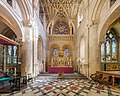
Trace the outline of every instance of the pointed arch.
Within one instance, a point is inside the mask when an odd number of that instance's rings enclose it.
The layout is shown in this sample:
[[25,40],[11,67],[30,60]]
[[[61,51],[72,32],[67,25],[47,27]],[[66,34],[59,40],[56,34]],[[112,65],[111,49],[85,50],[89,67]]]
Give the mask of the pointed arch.
[[28,3],[28,0],[22,1],[24,0],[18,0],[16,1],[18,4],[20,9],[24,20],[29,20],[30,19],[32,14],[32,10],[29,4],[31,2],[29,1]]
[[50,47],[50,55],[52,58],[54,50],[55,48],[57,52],[60,51],[60,46],[57,44],[52,44]]
[[100,18],[101,11],[103,6],[104,6],[105,0],[100,0],[96,1],[92,15],[92,16],[91,20],[96,23],[96,21],[97,23]]
[[[109,14],[105,14],[107,15],[103,17],[105,18],[103,18],[101,23],[100,24],[98,28],[99,29],[98,32],[98,42],[103,41],[105,35],[111,24],[117,20],[120,16],[120,11],[119,13],[120,7],[120,3],[116,3],[116,5],[114,9],[108,11]],[[116,16],[116,14],[117,14],[117,15]]]
[[2,21],[13,30],[19,39],[21,40],[24,38],[24,34],[23,36],[24,32],[23,27],[21,24],[21,23],[17,17],[16,14],[14,14],[12,10],[7,6],[6,6],[5,2],[0,1],[1,6],[0,7],[0,14],[1,12],[0,16],[0,20]]

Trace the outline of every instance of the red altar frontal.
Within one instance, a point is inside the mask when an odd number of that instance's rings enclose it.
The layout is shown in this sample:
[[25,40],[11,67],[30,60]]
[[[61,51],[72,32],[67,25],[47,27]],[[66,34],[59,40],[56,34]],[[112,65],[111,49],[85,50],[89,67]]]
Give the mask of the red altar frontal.
[[56,73],[60,72],[69,73],[73,73],[74,71],[73,72],[73,67],[65,66],[56,66],[52,67],[49,67],[48,69],[48,73]]

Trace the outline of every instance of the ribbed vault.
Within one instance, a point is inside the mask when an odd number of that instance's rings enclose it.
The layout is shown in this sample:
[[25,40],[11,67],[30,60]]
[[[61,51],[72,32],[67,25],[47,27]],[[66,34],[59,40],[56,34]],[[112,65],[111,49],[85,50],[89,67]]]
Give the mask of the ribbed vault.
[[59,19],[63,19],[63,18],[67,20],[73,19],[77,14],[78,13],[80,4],[82,0],[40,0],[40,15],[45,14],[47,22],[48,25],[52,20],[57,19],[55,20]]

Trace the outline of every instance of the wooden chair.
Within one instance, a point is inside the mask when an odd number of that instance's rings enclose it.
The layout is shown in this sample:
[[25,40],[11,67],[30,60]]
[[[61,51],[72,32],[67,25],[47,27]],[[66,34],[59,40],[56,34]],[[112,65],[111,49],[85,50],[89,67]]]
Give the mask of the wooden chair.
[[99,73],[96,72],[95,74],[91,74],[90,78],[97,84],[99,79],[102,79],[102,75],[103,74]]
[[58,78],[64,78],[64,72],[58,72]]
[[110,82],[109,81],[110,77],[108,75],[104,75],[103,74],[102,79],[99,79],[97,80],[99,84],[96,88],[103,89],[105,88],[102,88],[106,85],[108,87],[110,86],[108,86]]

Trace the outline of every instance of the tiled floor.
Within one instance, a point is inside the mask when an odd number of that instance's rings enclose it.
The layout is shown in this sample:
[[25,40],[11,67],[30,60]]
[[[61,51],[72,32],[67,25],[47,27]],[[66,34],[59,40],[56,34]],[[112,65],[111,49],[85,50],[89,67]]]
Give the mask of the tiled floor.
[[[3,94],[0,96],[120,96],[120,92],[116,92],[115,90],[109,89],[106,87],[104,87],[104,90],[102,90],[98,88],[96,88],[97,85],[93,82],[89,82],[91,81],[85,78],[82,77],[84,76],[78,76],[75,74],[66,75],[64,79],[59,79],[55,78],[58,76],[55,74],[51,75],[51,74],[43,76],[38,76],[34,82],[35,83],[30,83],[29,81],[27,89],[24,89],[19,92],[15,92],[10,94]],[[70,79],[70,77],[72,78],[74,79]]]

